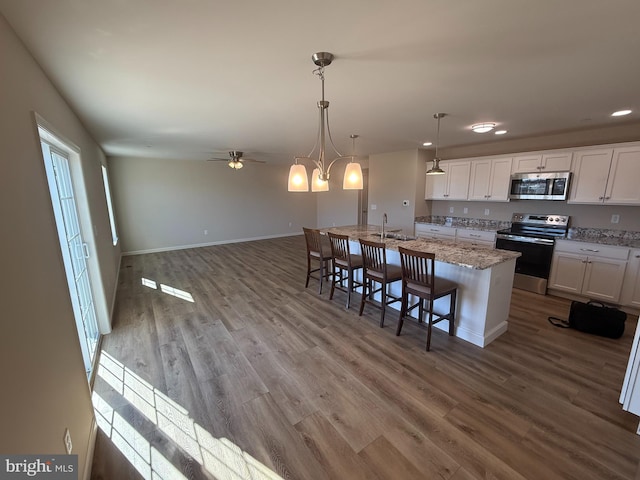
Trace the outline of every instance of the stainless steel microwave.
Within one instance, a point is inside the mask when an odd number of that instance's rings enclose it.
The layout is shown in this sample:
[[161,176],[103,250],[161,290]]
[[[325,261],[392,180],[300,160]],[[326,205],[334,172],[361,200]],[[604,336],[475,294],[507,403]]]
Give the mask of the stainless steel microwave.
[[571,176],[571,172],[547,172],[543,173],[525,173],[511,174],[509,197],[511,199],[536,200],[566,200],[569,190],[569,185]]

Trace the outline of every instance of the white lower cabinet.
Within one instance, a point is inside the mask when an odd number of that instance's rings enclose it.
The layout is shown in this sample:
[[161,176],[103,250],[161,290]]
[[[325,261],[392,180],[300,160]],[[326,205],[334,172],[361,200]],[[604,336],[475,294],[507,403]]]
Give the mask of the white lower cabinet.
[[625,275],[621,297],[621,304],[624,305],[640,308],[640,249],[633,249],[630,253],[630,258],[627,267]]
[[629,254],[629,248],[562,240],[557,240],[555,248],[548,288],[611,303],[619,303]]
[[424,238],[433,239],[442,239],[454,241],[456,233],[456,228],[432,224],[427,224],[415,223],[415,236]]

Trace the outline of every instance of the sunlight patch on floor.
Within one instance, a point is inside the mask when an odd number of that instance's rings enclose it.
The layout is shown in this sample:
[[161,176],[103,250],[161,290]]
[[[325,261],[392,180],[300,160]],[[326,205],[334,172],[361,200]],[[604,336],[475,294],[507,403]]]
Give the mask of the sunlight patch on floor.
[[[97,374],[122,396],[182,450],[220,480],[282,480],[281,477],[226,438],[216,438],[191,418],[188,411],[147,382],[106,352],[102,350]],[[98,426],[145,479],[157,478],[169,480],[186,478],[158,450],[151,446],[147,439],[124,419],[102,396],[94,391],[93,400]]]

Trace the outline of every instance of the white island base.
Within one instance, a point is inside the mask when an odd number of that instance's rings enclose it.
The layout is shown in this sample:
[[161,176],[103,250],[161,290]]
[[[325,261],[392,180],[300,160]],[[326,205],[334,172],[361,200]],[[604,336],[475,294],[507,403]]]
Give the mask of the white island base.
[[[463,267],[447,263],[436,261],[436,275],[458,283],[455,328],[455,336],[480,347],[484,347],[507,331],[508,321],[515,268],[515,258],[481,270]],[[435,302],[434,311],[438,313],[447,313],[449,306],[449,297],[444,297]],[[400,265],[399,252],[387,249],[387,263]],[[401,296],[401,282],[395,282],[390,290],[393,295]],[[446,319],[433,326],[448,333],[449,323]],[[387,316],[399,315],[399,303],[391,304],[392,311],[387,310]],[[417,317],[417,308],[410,312],[412,316]],[[352,243],[351,246],[353,250],[360,248]]]

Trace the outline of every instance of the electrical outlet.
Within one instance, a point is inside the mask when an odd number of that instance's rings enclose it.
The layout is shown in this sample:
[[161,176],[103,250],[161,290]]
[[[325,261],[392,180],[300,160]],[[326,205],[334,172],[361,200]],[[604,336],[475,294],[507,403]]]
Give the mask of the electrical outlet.
[[292,226],[292,222],[288,222],[290,223],[288,225],[290,229]]
[[490,209],[486,208],[484,211],[484,215],[490,215]]
[[618,224],[619,222],[620,216],[617,214],[613,214],[611,217],[611,223],[614,224]]
[[449,213],[454,213],[454,207],[450,207],[449,209]]
[[208,230],[205,229],[204,231],[204,235],[208,235]]
[[64,437],[63,438],[66,452],[69,456],[72,452],[73,447],[70,433],[68,428],[66,428],[64,433]]
[[468,208],[466,207],[463,208],[463,213],[466,214],[468,214]]

